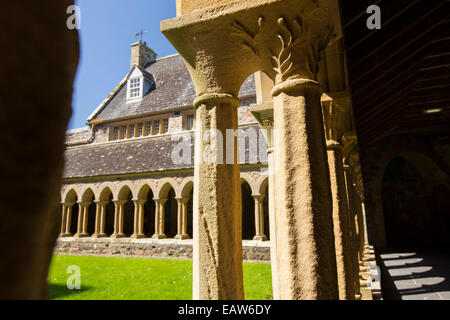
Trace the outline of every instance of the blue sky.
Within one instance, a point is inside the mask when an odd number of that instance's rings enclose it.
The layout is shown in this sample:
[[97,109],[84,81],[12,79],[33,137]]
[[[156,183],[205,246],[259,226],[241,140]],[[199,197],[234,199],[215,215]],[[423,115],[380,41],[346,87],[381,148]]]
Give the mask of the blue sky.
[[144,36],[144,41],[161,57],[176,53],[176,51],[160,31],[160,21],[172,18],[176,16],[175,0],[77,0],[76,4],[81,7],[81,27],[80,31],[81,45],[81,58],[75,82],[73,101],[73,115],[69,125],[69,129],[77,128],[85,126],[87,118],[91,113],[119,83],[129,70],[130,58],[130,45],[138,39],[134,35],[142,29],[149,31]]

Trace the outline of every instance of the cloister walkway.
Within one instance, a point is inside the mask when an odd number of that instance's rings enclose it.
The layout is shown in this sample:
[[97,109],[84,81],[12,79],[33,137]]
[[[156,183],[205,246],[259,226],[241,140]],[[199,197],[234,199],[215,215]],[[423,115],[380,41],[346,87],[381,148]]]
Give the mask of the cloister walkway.
[[381,268],[383,297],[386,300],[450,300],[450,253],[431,253],[398,252],[394,253],[383,253],[378,256],[378,264]]

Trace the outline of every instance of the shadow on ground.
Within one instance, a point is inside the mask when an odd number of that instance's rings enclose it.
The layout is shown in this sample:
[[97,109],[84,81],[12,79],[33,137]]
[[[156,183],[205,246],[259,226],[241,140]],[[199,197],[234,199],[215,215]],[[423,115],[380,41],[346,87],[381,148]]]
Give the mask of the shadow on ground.
[[446,253],[425,253],[405,252],[401,253],[393,252],[386,252],[378,255],[378,264],[381,270],[382,287],[383,299],[388,300],[450,300],[450,254]]
[[74,289],[72,290],[68,289],[66,285],[54,284],[49,284],[50,298],[51,299],[60,299],[66,297],[75,296],[86,291],[90,290],[90,287],[82,287],[79,291],[78,289]]

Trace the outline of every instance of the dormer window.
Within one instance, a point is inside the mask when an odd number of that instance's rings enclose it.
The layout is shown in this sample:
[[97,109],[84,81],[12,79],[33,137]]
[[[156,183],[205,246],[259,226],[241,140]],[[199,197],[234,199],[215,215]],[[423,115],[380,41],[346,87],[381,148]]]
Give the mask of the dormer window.
[[144,70],[137,66],[134,66],[129,75],[127,89],[127,102],[134,102],[137,100],[141,99],[149,92],[152,87],[154,83],[154,79],[152,75]]
[[142,84],[141,78],[135,78],[130,80],[130,94],[129,96],[131,99],[136,98],[140,98],[141,96],[141,82]]

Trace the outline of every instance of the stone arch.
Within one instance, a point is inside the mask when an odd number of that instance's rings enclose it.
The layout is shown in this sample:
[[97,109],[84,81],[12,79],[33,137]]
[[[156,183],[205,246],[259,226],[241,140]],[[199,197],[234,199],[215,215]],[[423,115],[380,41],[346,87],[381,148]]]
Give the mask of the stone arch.
[[68,203],[72,203],[76,202],[79,197],[78,196],[77,191],[76,193],[75,189],[71,188],[62,198],[64,199],[64,202]]
[[188,199],[186,203],[187,217],[187,233],[191,238],[193,235],[193,196],[194,188],[193,179],[188,179],[182,186],[180,189],[181,191],[181,198],[186,199]]
[[114,197],[113,192],[111,188],[113,186],[103,185],[99,188],[100,191],[98,196],[98,200],[102,202],[107,202],[105,209],[104,224],[104,233],[109,236],[113,234],[114,230],[114,221],[115,207],[113,201]]
[[269,178],[265,175],[262,180],[261,180],[258,188],[259,192],[260,195],[263,196],[263,208],[264,226],[263,231],[264,229],[264,234],[268,240],[270,240],[269,209]]
[[133,196],[132,189],[127,185],[123,185],[120,189],[117,195],[117,200],[126,202],[123,205],[123,232],[125,236],[129,237],[133,234],[134,220],[134,209],[135,211],[133,200],[132,202]]
[[137,195],[137,199],[140,200],[147,199],[149,193],[152,192],[153,192],[152,189],[148,183],[144,183],[146,184],[142,185],[138,188]]
[[184,182],[180,188],[180,197],[188,197],[193,189],[194,184],[193,183],[193,179],[188,179],[188,180]]
[[402,157],[415,167],[422,178],[432,184],[446,184],[448,187],[449,179],[448,174],[442,169],[437,158],[434,153],[425,142],[417,139],[410,139],[402,137],[391,137],[389,141],[383,141],[369,151],[362,155],[362,167],[364,178],[364,190],[366,214],[369,242],[379,249],[385,249],[387,244],[383,204],[382,189],[383,176],[390,162],[396,157]]
[[160,182],[160,186],[158,190],[155,190],[155,196],[156,194],[158,198],[163,199],[167,199],[168,193],[170,190],[171,189],[176,190],[175,185],[176,187],[176,183],[173,180],[169,179],[164,179]]
[[269,184],[269,180],[267,176],[264,176],[261,180],[257,188],[259,194],[266,194],[268,192]]
[[94,201],[95,197],[95,195],[91,187],[87,187],[82,193],[81,201],[86,202],[90,202]]
[[163,179],[160,184],[161,186],[157,192],[157,198],[161,199],[165,199],[167,200],[164,205],[164,224],[165,228],[164,233],[170,238],[174,237],[177,233],[177,207],[178,205],[176,200],[175,183],[170,179]]
[[108,182],[103,182],[97,189],[97,194],[96,199],[102,200],[106,200],[109,199],[110,193],[115,200],[117,198],[117,194],[115,186],[112,183]]
[[143,185],[139,186],[137,194],[137,200],[145,200],[144,209],[144,224],[143,229],[144,229],[143,233],[147,236],[152,236],[155,232],[155,212],[156,206],[154,200],[154,194],[152,186],[148,183],[144,183]]

